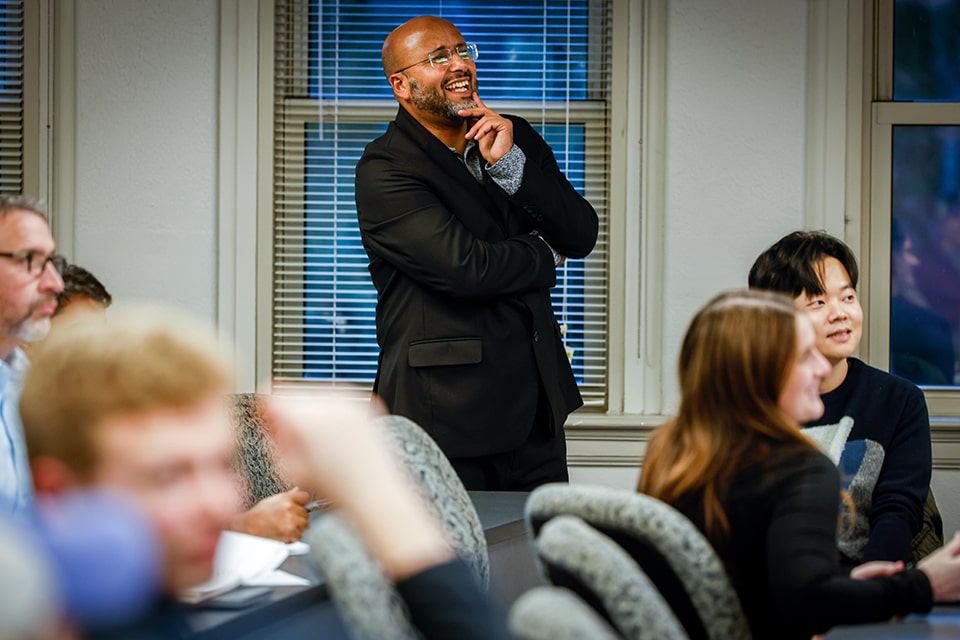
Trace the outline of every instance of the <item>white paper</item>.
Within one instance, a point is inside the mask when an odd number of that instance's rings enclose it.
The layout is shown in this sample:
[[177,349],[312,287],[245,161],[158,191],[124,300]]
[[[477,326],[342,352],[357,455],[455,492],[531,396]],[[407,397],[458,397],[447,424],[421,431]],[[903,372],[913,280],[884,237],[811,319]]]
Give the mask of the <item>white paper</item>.
[[306,586],[310,585],[310,581],[306,578],[292,574],[281,569],[276,570],[247,580],[243,583],[248,586]]
[[296,541],[294,542],[285,544],[287,548],[289,556],[297,556],[306,555],[309,551],[310,547],[307,543],[300,541]]
[[226,592],[241,585],[262,584],[249,581],[261,576],[268,575],[278,568],[289,555],[287,547],[283,542],[225,530],[221,535],[216,552],[212,577],[209,581],[186,590],[181,595],[181,599],[188,602],[198,602]]

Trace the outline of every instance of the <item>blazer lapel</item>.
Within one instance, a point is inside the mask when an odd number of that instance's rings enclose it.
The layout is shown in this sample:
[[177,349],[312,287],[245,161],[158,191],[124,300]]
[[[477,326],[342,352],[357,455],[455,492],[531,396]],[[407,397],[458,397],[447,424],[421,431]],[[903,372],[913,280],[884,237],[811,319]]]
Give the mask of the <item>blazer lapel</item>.
[[[453,209],[452,213],[470,227],[474,226],[471,219],[473,211],[480,211],[484,221],[495,225],[507,237],[506,214],[508,207],[508,201],[502,191],[484,171],[482,183],[477,181],[454,151],[447,147],[421,125],[401,107],[395,120],[398,128],[402,131],[433,161],[437,163],[446,176],[456,183],[456,188],[462,190],[463,198],[476,201],[480,206]],[[494,209],[501,215],[493,216],[489,215]]]

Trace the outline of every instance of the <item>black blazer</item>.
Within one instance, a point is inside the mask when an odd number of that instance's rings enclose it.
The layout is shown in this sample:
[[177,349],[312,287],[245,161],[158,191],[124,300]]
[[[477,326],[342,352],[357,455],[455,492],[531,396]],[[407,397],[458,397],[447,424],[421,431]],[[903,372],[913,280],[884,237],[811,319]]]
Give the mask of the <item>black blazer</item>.
[[374,389],[393,413],[409,417],[430,433],[449,457],[488,455],[514,449],[526,440],[536,412],[539,386],[549,400],[553,427],[558,434],[568,413],[582,404],[550,303],[549,291],[557,277],[550,247],[530,231],[535,229],[554,249],[571,258],[582,258],[594,248],[599,223],[594,209],[563,176],[548,145],[525,120],[512,116],[515,143],[527,155],[521,188],[510,197],[485,174],[481,185],[455,154],[402,108],[383,136],[368,144],[356,169],[356,201],[362,240],[370,261],[369,270],[378,293],[376,317],[380,359]]

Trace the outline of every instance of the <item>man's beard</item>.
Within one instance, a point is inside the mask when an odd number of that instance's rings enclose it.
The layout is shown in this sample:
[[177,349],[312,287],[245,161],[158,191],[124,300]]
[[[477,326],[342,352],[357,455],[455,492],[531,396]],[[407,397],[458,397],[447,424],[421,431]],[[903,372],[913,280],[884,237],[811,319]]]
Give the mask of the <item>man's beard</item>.
[[0,323],[0,330],[2,330],[2,335],[15,339],[19,342],[35,342],[41,340],[47,336],[51,325],[51,321],[49,316],[38,318],[32,317],[35,307],[31,307],[30,311],[27,315],[12,323]]
[[[434,88],[427,88],[413,78],[409,78],[411,94],[411,103],[420,110],[440,115],[454,122],[460,122],[464,120],[459,114],[461,110],[476,108],[477,104],[473,101],[458,103],[453,102],[438,90]],[[477,91],[477,84],[474,80],[473,91]]]

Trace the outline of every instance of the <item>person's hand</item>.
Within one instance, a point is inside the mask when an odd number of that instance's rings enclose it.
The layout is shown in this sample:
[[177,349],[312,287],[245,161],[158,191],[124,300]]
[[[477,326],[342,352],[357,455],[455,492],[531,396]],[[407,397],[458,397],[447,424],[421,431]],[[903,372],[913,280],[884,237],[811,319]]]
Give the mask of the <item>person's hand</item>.
[[248,510],[236,516],[231,524],[231,529],[242,533],[279,540],[286,543],[297,541],[309,527],[309,518],[305,505],[312,499],[308,492],[295,487],[288,491],[271,496],[260,501]]
[[474,139],[481,154],[488,164],[493,165],[505,154],[511,149],[514,143],[513,136],[513,124],[510,120],[499,115],[483,103],[475,91],[473,97],[477,107],[459,111],[460,116],[469,120],[472,124],[465,136],[467,140]]
[[960,550],[960,533],[958,531],[948,543],[920,561],[917,567],[925,573],[928,577],[935,602],[955,602],[960,600]]
[[870,561],[859,565],[851,569],[849,576],[854,579],[861,580],[865,580],[877,577],[882,577],[889,576],[904,570],[904,563],[901,561]]

